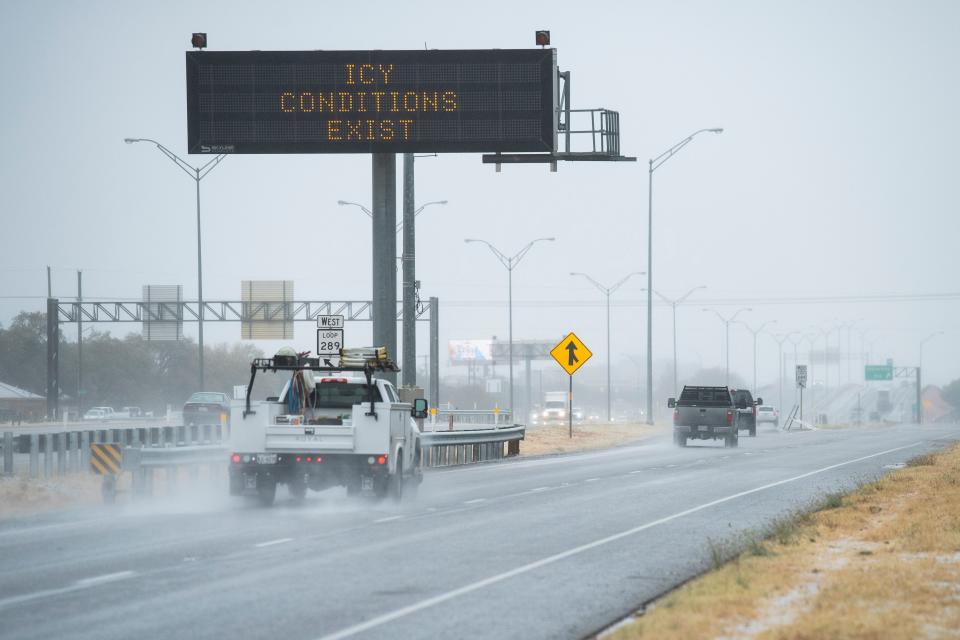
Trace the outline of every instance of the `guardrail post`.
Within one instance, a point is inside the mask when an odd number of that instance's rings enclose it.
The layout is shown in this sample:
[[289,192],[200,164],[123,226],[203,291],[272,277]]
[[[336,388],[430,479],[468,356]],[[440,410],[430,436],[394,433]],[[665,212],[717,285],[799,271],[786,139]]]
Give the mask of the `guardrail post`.
[[44,446],[44,477],[47,478],[51,477],[53,473],[53,434],[49,433],[43,434]]
[[73,431],[68,434],[69,466],[70,473],[78,473],[80,466],[80,452],[78,444],[78,436],[77,432]]
[[90,464],[90,433],[86,431],[80,432],[80,471],[85,472],[89,470]]
[[37,478],[39,475],[39,434],[30,434],[29,439],[29,474],[31,478]]
[[9,432],[4,432],[3,439],[3,449],[4,471],[4,475],[13,475],[13,433],[8,431]]
[[57,465],[56,469],[57,475],[64,475],[66,471],[65,443],[66,435],[63,431],[55,435],[56,440],[57,458]]
[[209,444],[210,440],[211,429],[211,425],[205,424],[202,429],[203,431],[203,444]]

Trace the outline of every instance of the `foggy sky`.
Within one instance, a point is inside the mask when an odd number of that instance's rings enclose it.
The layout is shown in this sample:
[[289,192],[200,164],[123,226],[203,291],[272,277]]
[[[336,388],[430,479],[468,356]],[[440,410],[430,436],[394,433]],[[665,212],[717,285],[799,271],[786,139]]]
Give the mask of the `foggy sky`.
[[[925,381],[942,384],[960,376],[960,294],[946,301],[770,304],[776,298],[960,292],[958,194],[960,5],[953,2],[628,2],[597,11],[584,3],[63,2],[5,1],[0,7],[3,144],[0,148],[3,241],[0,256],[0,320],[5,326],[19,310],[43,310],[47,265],[54,266],[54,296],[75,296],[76,269],[83,269],[85,299],[139,299],[142,284],[183,284],[187,299],[197,296],[194,183],[151,145],[124,145],[123,137],[152,137],[185,157],[186,119],[184,55],[192,31],[208,31],[211,50],[531,48],[535,28],[550,28],[561,69],[571,71],[574,108],[607,107],[621,112],[622,150],[639,163],[562,163],[557,174],[540,165],[506,166],[499,175],[475,153],[417,159],[417,202],[448,199],[449,206],[427,208],[418,219],[418,273],[424,295],[441,299],[441,353],[448,339],[507,337],[507,272],[482,245],[464,245],[464,237],[484,238],[511,254],[535,237],[557,236],[557,242],[535,246],[514,273],[514,337],[552,339],[574,330],[595,351],[597,370],[604,360],[605,320],[600,292],[568,272],[583,271],[607,285],[646,267],[647,161],[700,127],[724,127],[723,135],[702,135],[656,172],[654,188],[654,288],[672,297],[706,284],[678,313],[680,360],[689,367],[722,365],[723,325],[696,300],[750,299],[750,305],[709,305],[725,314],[752,305],[742,319],[783,332],[860,320],[876,360],[915,366],[921,338],[945,330],[924,352]],[[339,199],[370,203],[370,157],[362,155],[230,156],[202,182],[205,299],[239,299],[241,279],[293,279],[298,299],[364,300],[370,298],[370,220],[357,209],[336,206]],[[641,356],[645,345],[644,278],[634,278],[614,295],[613,362],[629,372],[626,355]],[[752,377],[752,337],[739,326],[732,330],[731,366],[744,378]],[[671,358],[670,311],[659,305],[653,310],[657,369]],[[777,368],[775,343],[761,336],[760,381],[773,381]],[[207,342],[239,340],[239,326],[208,323]],[[347,343],[369,343],[370,324],[348,324]],[[299,324],[295,346],[312,348],[312,328]],[[138,325],[99,325],[120,336]],[[426,326],[419,331],[418,353],[427,353]]]

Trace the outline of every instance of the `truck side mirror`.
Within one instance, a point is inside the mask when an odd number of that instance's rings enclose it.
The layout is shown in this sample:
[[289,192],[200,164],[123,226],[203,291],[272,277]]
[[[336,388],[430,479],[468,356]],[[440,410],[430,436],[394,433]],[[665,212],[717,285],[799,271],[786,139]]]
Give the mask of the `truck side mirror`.
[[676,407],[676,399],[672,397],[668,399],[667,406],[672,409]]
[[427,399],[421,398],[414,399],[411,415],[414,419],[424,419],[427,417],[428,409]]
[[762,405],[763,403],[763,399],[759,397],[757,398],[756,399],[756,405]]

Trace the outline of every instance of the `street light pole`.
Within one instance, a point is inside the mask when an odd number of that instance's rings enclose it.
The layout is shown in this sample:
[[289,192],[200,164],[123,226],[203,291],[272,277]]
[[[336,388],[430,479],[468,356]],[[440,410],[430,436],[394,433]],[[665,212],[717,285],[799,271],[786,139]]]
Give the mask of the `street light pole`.
[[216,166],[225,158],[227,154],[218,154],[203,165],[196,167],[188,163],[164,146],[155,140],[143,138],[125,138],[123,142],[130,144],[141,142],[147,142],[153,144],[182,170],[195,181],[196,187],[197,250],[198,280],[198,315],[199,387],[202,391],[205,387],[204,376],[204,346],[203,333],[204,307],[202,287],[202,255],[200,193],[200,182]]
[[676,311],[677,307],[696,291],[701,289],[705,289],[706,285],[701,285],[691,289],[679,298],[675,299],[668,298],[658,291],[654,290],[654,293],[667,303],[671,305],[672,310],[673,338],[673,381],[674,397],[678,397],[678,368],[677,345],[676,316]]
[[514,412],[514,385],[513,366],[514,362],[512,323],[512,271],[535,244],[544,241],[554,241],[555,237],[546,237],[533,239],[514,255],[508,257],[486,240],[470,238],[465,239],[464,243],[471,243],[478,242],[486,245],[508,271],[508,326],[509,370],[509,410],[511,414],[511,418],[515,423],[517,418]]
[[921,340],[919,347],[919,361],[916,374],[917,390],[917,418],[918,424],[923,424],[922,390],[921,378],[923,366],[923,347],[925,343],[945,333],[942,331],[938,331]]
[[771,336],[778,345],[779,370],[778,375],[778,411],[782,412],[783,410],[782,394],[783,388],[784,367],[783,354],[783,343],[788,339],[790,334],[782,335],[778,335],[770,334]]
[[757,378],[757,343],[759,333],[767,326],[771,324],[775,324],[777,320],[771,320],[763,323],[760,327],[755,330],[747,323],[743,321],[739,322],[753,334],[753,393],[757,394],[758,387]]
[[[396,224],[398,234],[403,229],[401,262],[403,271],[401,287],[402,291],[402,349],[401,368],[404,386],[416,386],[416,329],[415,325],[416,305],[415,242],[415,218],[427,207],[433,205],[447,205],[447,200],[427,202],[414,210],[411,205],[414,195],[413,165],[414,161],[414,154],[404,154],[404,183],[403,190],[404,204],[402,221]],[[338,205],[359,207],[368,217],[373,217],[373,213],[366,207],[358,203],[338,199]]]
[[718,134],[723,132],[722,128],[699,129],[658,156],[649,160],[648,169],[648,247],[647,290],[647,424],[653,425],[652,336],[652,297],[653,293],[652,268],[652,228],[652,202],[653,172],[693,140],[700,133],[709,132]]
[[644,275],[644,272],[631,272],[613,285],[609,287],[604,286],[587,274],[579,272],[571,272],[570,276],[582,276],[590,282],[605,295],[606,299],[607,347],[607,421],[612,422],[611,379],[611,339],[610,316],[610,296],[627,281],[631,277],[635,275]]
[[729,386],[729,373],[730,369],[729,362],[729,356],[730,352],[729,347],[729,329],[730,325],[742,311],[752,312],[752,308],[739,308],[734,314],[728,318],[725,317],[716,310],[704,308],[703,311],[713,311],[717,316],[725,325],[726,347],[725,362],[726,373],[725,374],[725,382],[726,386]]

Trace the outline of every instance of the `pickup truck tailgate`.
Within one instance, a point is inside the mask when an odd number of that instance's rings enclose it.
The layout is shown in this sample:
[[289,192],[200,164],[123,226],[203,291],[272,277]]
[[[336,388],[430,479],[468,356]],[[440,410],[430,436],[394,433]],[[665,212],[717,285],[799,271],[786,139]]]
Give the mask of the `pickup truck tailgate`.
[[322,453],[347,452],[352,452],[355,447],[353,426],[276,425],[267,427],[266,442],[266,451],[283,453],[312,452]]

